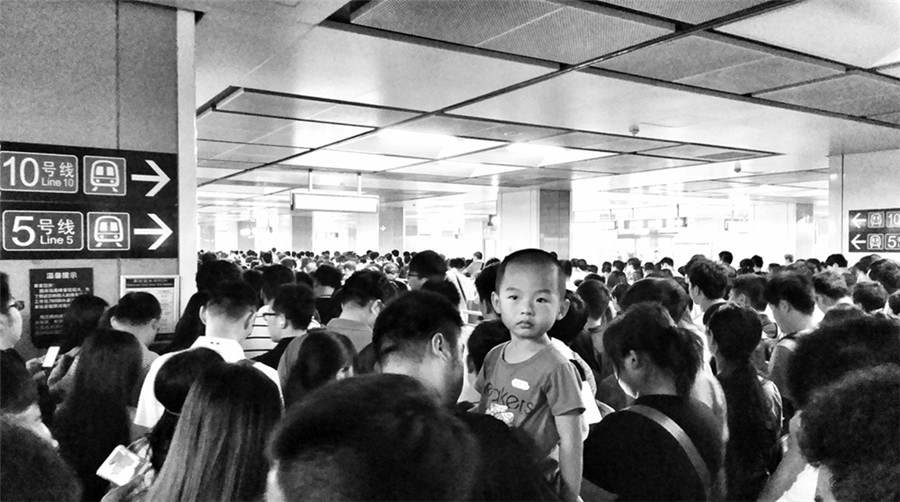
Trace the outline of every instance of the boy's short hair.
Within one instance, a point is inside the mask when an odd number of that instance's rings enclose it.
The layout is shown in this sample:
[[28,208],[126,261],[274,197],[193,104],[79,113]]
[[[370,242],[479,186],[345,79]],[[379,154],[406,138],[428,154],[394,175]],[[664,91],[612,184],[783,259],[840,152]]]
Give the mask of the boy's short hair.
[[497,265],[484,267],[475,279],[475,287],[481,301],[491,304],[491,293],[495,292],[497,274],[499,266]]
[[330,264],[322,264],[315,269],[311,274],[312,277],[317,284],[337,289],[341,287],[343,276],[342,272]]
[[147,324],[154,320],[161,318],[162,312],[160,303],[156,297],[149,293],[141,291],[127,293],[119,301],[115,307],[115,312],[114,317],[118,320],[135,326],[139,326]]
[[806,315],[812,315],[815,308],[815,302],[812,281],[807,275],[796,272],[789,271],[777,273],[768,280],[764,294],[767,304],[777,305],[783,299],[795,309]]
[[813,276],[813,285],[816,293],[827,297],[833,300],[838,300],[847,296],[851,293],[842,273],[834,270],[825,270],[818,273]]
[[875,282],[859,282],[853,287],[852,298],[854,303],[860,305],[863,310],[869,313],[883,309],[888,299],[888,294],[884,287],[879,283]]
[[249,285],[241,281],[226,281],[217,285],[210,290],[210,297],[206,303],[206,310],[213,315],[224,316],[232,320],[240,320],[246,315],[251,312],[256,312],[258,303],[258,296]]
[[419,275],[422,279],[444,277],[447,271],[447,265],[444,259],[437,253],[431,250],[427,250],[415,254],[411,259],[408,266],[409,272]]
[[417,361],[421,360],[423,355],[422,345],[427,343],[437,333],[441,333],[454,348],[458,341],[462,324],[458,309],[441,295],[430,291],[413,291],[401,296],[386,306],[378,316],[373,328],[372,343],[379,361],[384,362],[391,354],[398,353],[403,357]]
[[474,329],[467,341],[467,347],[468,353],[471,358],[476,372],[480,372],[487,354],[495,347],[512,339],[508,329],[501,320],[496,319],[480,322]]
[[353,303],[358,306],[363,307],[373,301],[380,300],[385,303],[391,300],[395,295],[396,291],[390,281],[384,273],[374,270],[361,270],[352,274],[345,282],[339,293],[339,300],[341,304]]
[[296,276],[291,269],[283,265],[277,264],[265,267],[262,271],[262,291],[264,298],[268,301],[273,300],[280,286],[286,284],[291,284],[296,282]]
[[690,284],[699,288],[704,295],[711,300],[716,299],[724,298],[728,284],[728,278],[725,269],[719,264],[706,260],[699,260],[690,268],[689,275]]
[[307,329],[316,311],[315,293],[310,287],[304,284],[284,284],[278,288],[277,292],[274,298],[272,309],[276,312],[282,314],[294,329]]
[[765,277],[755,274],[741,274],[734,279],[731,294],[731,299],[741,294],[746,295],[752,308],[760,312],[764,311],[767,306],[764,294],[765,288],[767,281]]
[[268,450],[276,474],[275,481],[282,493],[289,494],[291,500],[467,500],[481,466],[477,444],[466,426],[440,405],[418,381],[405,375],[381,374],[359,376],[334,382],[309,394],[293,406],[273,434]]
[[558,294],[561,300],[564,298],[566,289],[566,276],[558,260],[549,253],[540,249],[530,248],[516,251],[504,258],[497,271],[497,276],[495,286],[495,291],[500,291],[504,276],[508,267],[513,264],[531,267],[549,267],[557,272]]
[[794,401],[800,409],[805,408],[811,394],[815,390],[837,380],[850,371],[885,364],[900,364],[900,326],[895,321],[869,316],[864,318],[848,320],[844,323],[832,326],[821,327],[815,331],[798,339],[795,352],[787,371],[787,386]]
[[811,398],[803,413],[802,433],[799,439],[803,455],[810,463],[826,465],[831,474],[831,489],[835,500],[900,500],[900,398],[900,366],[885,365],[851,372],[835,382],[817,390]]

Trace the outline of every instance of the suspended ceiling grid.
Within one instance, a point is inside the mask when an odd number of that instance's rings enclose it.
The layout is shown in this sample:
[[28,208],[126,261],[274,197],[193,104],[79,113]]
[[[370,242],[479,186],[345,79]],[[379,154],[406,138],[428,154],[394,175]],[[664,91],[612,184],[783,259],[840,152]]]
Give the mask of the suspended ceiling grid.
[[[809,0],[801,2],[654,0],[560,2],[537,0],[385,0],[338,5],[318,22],[287,46],[267,55],[252,71],[218,84],[217,96],[198,96],[198,176],[202,206],[228,205],[258,197],[286,206],[288,191],[313,185],[315,189],[355,189],[361,172],[363,192],[388,194],[392,202],[479,191],[494,198],[497,190],[536,186],[563,188],[589,183],[600,191],[653,186],[644,180],[697,195],[722,196],[750,185],[752,197],[824,198],[827,191],[826,155],[895,148],[900,142],[900,2],[890,0],[867,2]],[[217,22],[223,7],[211,8],[199,25]],[[214,74],[200,54],[200,77]],[[198,82],[198,90],[217,88],[208,82]],[[788,173],[767,182],[766,173]],[[733,171],[737,161],[743,166],[744,177]]]

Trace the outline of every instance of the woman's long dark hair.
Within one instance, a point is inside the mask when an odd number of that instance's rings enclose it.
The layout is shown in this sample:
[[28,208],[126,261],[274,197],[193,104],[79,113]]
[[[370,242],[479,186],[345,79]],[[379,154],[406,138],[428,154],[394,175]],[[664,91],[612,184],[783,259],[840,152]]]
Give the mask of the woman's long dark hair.
[[84,484],[86,500],[96,500],[103,496],[108,483],[94,474],[102,462],[117,445],[127,445],[130,441],[130,427],[131,421],[127,408],[138,379],[142,358],[138,340],[130,333],[114,330],[98,330],[88,336],[82,347],[72,389],[58,410],[55,422],[55,436],[59,442],[61,454],[72,464]]
[[168,456],[148,495],[146,500],[185,501],[208,500],[259,500],[264,493],[269,466],[265,454],[266,440],[282,412],[278,388],[275,383],[258,370],[244,363],[210,367],[191,387],[175,430]]
[[624,359],[631,350],[646,354],[658,368],[669,373],[673,379],[677,393],[682,396],[689,395],[701,363],[702,346],[696,336],[688,331],[676,326],[665,308],[658,302],[641,302],[631,306],[621,315],[612,321],[603,336],[604,348],[615,366],[620,369]]
[[88,335],[98,329],[100,320],[108,306],[106,300],[90,294],[83,294],[74,298],[63,313],[59,342],[61,353],[65,353],[77,346],[81,346]]
[[157,473],[161,470],[168,452],[181,411],[191,386],[204,370],[215,365],[224,363],[223,359],[218,353],[206,348],[197,348],[175,354],[161,366],[154,383],[154,392],[158,401],[164,406],[165,412],[153,428],[149,436],[149,442],[151,449],[151,464]]
[[741,499],[756,498],[753,494],[742,497],[735,493],[737,477],[754,474],[747,471],[750,466],[756,466],[763,476],[778,432],[777,420],[768,424],[768,406],[763,388],[750,358],[761,338],[762,326],[757,314],[750,309],[733,304],[725,304],[714,313],[709,322],[708,328],[715,342],[717,354],[728,362],[730,371],[719,373],[718,378],[724,391],[728,408],[727,418],[729,431],[729,438],[726,455],[726,467],[733,466],[734,474],[728,473],[729,494]]
[[304,395],[334,379],[339,371],[348,367],[353,367],[357,354],[352,342],[344,335],[325,330],[311,330],[304,340],[294,365],[290,370],[284,389],[285,405],[289,407],[301,399]]

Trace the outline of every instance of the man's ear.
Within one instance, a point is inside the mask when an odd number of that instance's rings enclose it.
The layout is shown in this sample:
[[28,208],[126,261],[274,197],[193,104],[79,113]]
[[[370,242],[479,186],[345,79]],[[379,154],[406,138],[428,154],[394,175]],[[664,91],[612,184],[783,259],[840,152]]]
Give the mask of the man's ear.
[[384,304],[381,299],[376,299],[371,303],[370,307],[370,311],[377,317],[383,309],[384,308]]
[[152,329],[154,332],[158,332],[160,328],[160,324],[161,320],[158,318],[154,319],[152,319],[150,325]]
[[449,342],[445,336],[439,332],[433,335],[430,341],[430,349],[432,353],[436,356],[445,358],[450,356],[449,351],[450,349]]
[[471,374],[477,373],[477,370],[476,370],[474,361],[471,355],[467,353],[466,358],[466,360],[467,372]]
[[641,370],[645,366],[645,362],[641,354],[631,349],[626,355],[623,361],[622,366],[627,368],[631,370]]
[[248,330],[252,329],[253,323],[255,319],[255,311],[251,311],[247,313],[243,322],[243,329]]
[[560,309],[556,320],[560,320],[564,318],[569,308],[571,303],[569,299],[564,297],[560,303]]
[[204,326],[207,324],[207,315],[208,317],[207,309],[205,305],[204,305],[200,307],[199,317],[201,322]]
[[794,308],[792,306],[787,300],[781,299],[776,307],[784,313],[787,313]]
[[115,316],[111,316],[110,319],[110,324],[112,328],[116,330],[123,331],[122,326],[122,325],[119,321]]

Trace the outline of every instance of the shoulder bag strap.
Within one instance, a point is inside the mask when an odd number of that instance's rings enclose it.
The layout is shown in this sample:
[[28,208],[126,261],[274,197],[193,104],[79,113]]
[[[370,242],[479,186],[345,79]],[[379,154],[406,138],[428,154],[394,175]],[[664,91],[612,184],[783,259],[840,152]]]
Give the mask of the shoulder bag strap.
[[634,405],[623,410],[634,412],[652,420],[661,426],[675,438],[687,455],[691,463],[695,469],[702,483],[707,500],[709,500],[710,489],[712,485],[712,479],[708,467],[694,444],[683,429],[673,420],[663,413],[651,407],[643,405]]

